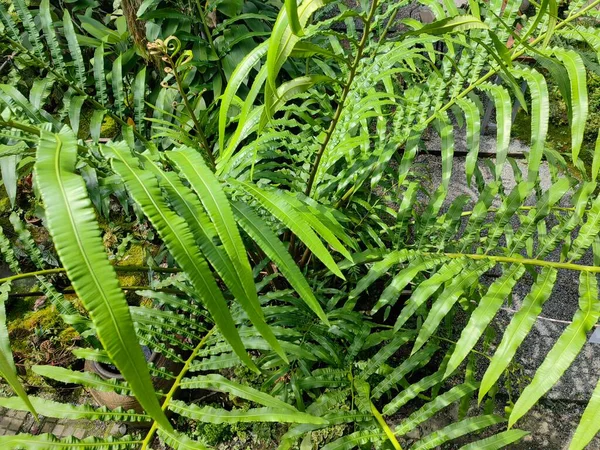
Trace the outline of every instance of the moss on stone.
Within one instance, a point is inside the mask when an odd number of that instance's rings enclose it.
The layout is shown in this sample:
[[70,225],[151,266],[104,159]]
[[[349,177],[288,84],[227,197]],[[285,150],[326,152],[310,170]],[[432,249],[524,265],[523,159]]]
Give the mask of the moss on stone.
[[105,117],[102,123],[100,133],[100,137],[107,138],[114,138],[118,134],[119,130],[119,126],[117,122],[109,116],[105,116]]

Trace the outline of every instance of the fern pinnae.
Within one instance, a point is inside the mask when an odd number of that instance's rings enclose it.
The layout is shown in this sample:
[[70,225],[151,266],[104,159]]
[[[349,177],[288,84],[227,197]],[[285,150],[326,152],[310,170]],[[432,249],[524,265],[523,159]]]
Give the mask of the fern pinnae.
[[17,13],[27,32],[28,39],[32,46],[35,54],[43,60],[45,55],[43,46],[40,37],[40,33],[30,12],[24,0],[16,0],[13,4]]
[[536,280],[529,293],[523,301],[520,309],[513,317],[509,325],[505,330],[502,340],[497,349],[482,379],[478,399],[480,403],[484,397],[497,381],[508,365],[514,356],[517,350],[533,326],[536,319],[541,311],[543,303],[550,297],[556,279],[557,273],[556,269],[544,267],[538,275]]
[[10,282],[5,282],[0,287],[0,376],[5,379],[14,392],[18,395],[19,400],[24,404],[26,410],[30,411],[37,420],[38,414],[35,408],[31,402],[22,384],[17,375],[17,372],[12,353],[7,326],[5,303],[8,297],[11,287]]
[[598,283],[595,274],[583,271],[580,275],[579,296],[580,294],[579,309],[575,315],[572,322],[560,336],[536,373],[531,383],[526,387],[514,406],[510,416],[508,425],[510,427],[530,409],[537,401],[543,395],[552,387],[569,367],[587,340],[587,334],[597,322],[600,315],[600,302],[598,298]]
[[7,33],[10,34],[10,38],[14,41],[18,42],[20,39],[20,33],[18,29],[16,24],[13,19],[6,10],[5,6],[2,3],[0,6],[0,20],[5,28],[5,32],[9,32]]
[[506,421],[503,417],[495,415],[486,415],[467,418],[462,421],[449,425],[423,438],[411,446],[409,450],[429,450],[439,446],[449,441],[465,435]]
[[600,382],[599,382],[593,392],[590,400],[583,414],[572,439],[570,443],[569,450],[582,450],[591,442],[594,437],[600,430],[600,425],[598,422],[597,418],[600,413]]
[[127,435],[120,437],[110,437],[104,438],[90,437],[83,439],[78,439],[72,436],[65,438],[58,438],[50,434],[30,435],[32,434],[21,434],[13,436],[9,435],[4,436],[0,436],[0,445],[10,448],[42,448],[48,450],[59,450],[72,449],[91,448],[101,450],[137,450],[142,442],[135,437]]
[[393,431],[399,435],[404,435],[431,417],[438,412],[472,392],[476,390],[478,386],[477,383],[471,382],[455,386],[446,392],[438,396],[432,401],[427,403],[422,407],[400,423]]
[[12,272],[17,274],[21,272],[20,266],[13,248],[12,244],[9,240],[4,233],[4,230],[0,226],[0,253],[3,257],[4,261],[8,266]]
[[77,384],[97,390],[107,392],[114,392],[123,395],[129,395],[132,393],[131,388],[126,383],[116,379],[111,379],[105,380],[94,373],[85,371],[81,372],[55,366],[45,365],[36,365],[31,367],[33,372],[44,377],[65,383],[72,383]]
[[93,65],[93,72],[96,89],[96,95],[99,102],[104,105],[108,105],[108,98],[107,94],[106,81],[104,69],[104,56],[105,54],[104,43],[102,43],[94,50]]
[[498,450],[518,441],[530,434],[529,432],[516,429],[511,429],[477,441],[472,442],[461,447],[459,450]]
[[200,407],[194,404],[190,405],[178,400],[172,400],[169,405],[169,409],[176,413],[202,422],[213,423],[265,422],[292,423],[312,423],[319,424],[326,423],[325,419],[305,413],[297,412],[293,412],[287,408],[283,409],[264,407],[266,408],[253,408],[246,410],[229,410],[215,408],[208,406]]
[[95,324],[99,338],[115,364],[130,384],[146,411],[166,429],[172,428],[152,394],[153,389],[143,353],[138,344],[128,306],[115,273],[104,250],[94,212],[83,179],[75,173],[77,154],[77,143],[71,131],[65,126],[58,135],[42,131],[39,144],[35,169],[36,177],[46,208],[47,225],[68,276]]
[[112,79],[111,77],[112,85],[112,90],[114,98],[114,105],[116,109],[119,116],[122,117],[124,113],[125,107],[125,100],[123,83],[122,62],[122,54],[120,54],[113,63],[111,71]]
[[404,377],[413,371],[420,368],[429,362],[435,353],[439,350],[439,346],[431,341],[420,351],[406,359],[390,373],[372,390],[372,397],[378,399],[397,385],[399,384]]
[[420,330],[411,353],[412,355],[419,350],[431,336],[435,331],[443,319],[467,288],[477,282],[480,277],[486,272],[495,266],[496,263],[484,262],[466,265],[462,273],[453,280],[444,290],[433,304],[427,317]]
[[593,201],[591,209],[587,213],[587,218],[586,220],[580,229],[575,239],[572,244],[567,257],[569,261],[580,259],[591,245],[595,237],[600,231],[600,195]]
[[462,332],[449,361],[445,376],[448,376],[453,373],[475,345],[502,305],[504,301],[512,291],[513,288],[525,272],[525,267],[515,264],[510,266],[504,271],[503,275],[490,286],[487,293],[481,299],[478,305],[472,313],[468,323]]
[[535,70],[526,68],[522,68],[515,74],[522,77],[528,84],[531,95],[531,133],[532,139],[530,152],[528,158],[528,181],[534,181],[538,178],[538,173],[548,130],[549,114],[550,107],[548,90],[546,81],[543,75]]
[[553,49],[554,54],[564,65],[568,73],[570,83],[572,107],[571,112],[572,154],[573,163],[577,162],[582,144],[586,121],[588,113],[588,102],[586,73],[584,64],[579,54],[572,50]]
[[169,159],[174,162],[183,177],[188,180],[203,204],[206,211],[210,217],[221,240],[222,244],[238,275],[244,294],[237,297],[253,323],[278,354],[287,362],[287,357],[270,329],[265,322],[257,297],[251,270],[247,255],[242,250],[244,246],[228,200],[218,180],[205,164],[200,154],[189,148],[181,148],[169,154]]
[[143,67],[137,74],[134,80],[132,89],[133,93],[133,107],[135,119],[135,124],[138,132],[143,133],[145,123],[144,119],[145,115],[145,97],[146,85],[146,67]]
[[65,65],[61,49],[59,45],[50,10],[50,4],[49,0],[43,0],[40,4],[40,19],[44,35],[49,47],[53,62],[53,63],[58,69],[63,75],[65,71]]
[[69,12],[65,9],[63,17],[63,27],[69,50],[71,56],[74,64],[78,86],[81,90],[85,89],[86,83],[86,72],[81,49],[77,40],[73,23]]
[[38,269],[43,269],[45,265],[42,254],[34,240],[30,232],[26,227],[17,213],[14,212],[10,214],[9,218],[14,230],[17,234],[19,240]]
[[194,440],[185,435],[181,433],[175,432],[167,432],[161,429],[156,432],[158,436],[162,442],[175,450],[207,450],[211,447],[206,447],[204,443],[197,440]]
[[[107,421],[112,420],[130,422],[146,422],[150,420],[150,416],[143,414],[124,410],[120,408],[113,410],[103,407],[96,408],[88,405],[75,405],[62,403],[38,397],[30,397],[30,400],[38,412],[47,417],[62,419],[76,420],[78,419]],[[7,398],[0,398],[0,406],[21,411],[28,411],[27,405],[18,397],[9,397]]]
[[130,191],[147,215],[184,271],[188,274],[195,289],[203,300],[220,330],[226,337],[241,360],[254,370],[258,370],[246,352],[240,339],[233,321],[222,294],[215,281],[206,262],[194,244],[194,239],[188,226],[183,219],[170,210],[160,194],[158,183],[152,174],[148,172],[143,172],[137,168],[139,162],[133,157],[128,155],[130,150],[122,146],[103,147],[104,153],[111,158],[114,170],[121,175]]
[[482,90],[490,92],[495,104],[497,125],[498,126],[497,135],[496,162],[495,179],[500,180],[502,169],[506,160],[510,143],[511,119],[512,103],[508,91],[504,88],[500,86],[492,84],[486,84],[479,86]]
[[461,272],[468,262],[466,258],[451,261],[445,264],[433,275],[428,279],[421,283],[413,292],[410,298],[398,317],[394,326],[394,330],[398,331],[416,311],[423,304],[437,291],[442,284],[450,280]]

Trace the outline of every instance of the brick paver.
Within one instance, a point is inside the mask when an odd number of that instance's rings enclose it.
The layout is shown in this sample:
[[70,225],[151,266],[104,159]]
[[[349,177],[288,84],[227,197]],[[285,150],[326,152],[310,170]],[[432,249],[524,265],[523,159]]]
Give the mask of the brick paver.
[[0,436],[5,435],[15,435],[19,433],[27,433],[36,435],[46,433],[50,433],[59,438],[65,438],[71,436],[81,439],[93,435],[97,437],[114,436],[124,435],[127,431],[127,424],[110,422],[106,423],[98,421],[93,423],[94,426],[90,426],[90,422],[86,421],[62,420],[40,416],[40,421],[36,422],[30,413],[0,408]]

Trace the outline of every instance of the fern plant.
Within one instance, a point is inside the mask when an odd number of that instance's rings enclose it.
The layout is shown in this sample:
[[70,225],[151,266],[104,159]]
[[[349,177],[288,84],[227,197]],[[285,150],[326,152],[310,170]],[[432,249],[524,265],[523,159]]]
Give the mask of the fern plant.
[[[269,39],[252,50],[231,74],[219,104],[218,118],[207,111],[201,96],[185,89],[192,56],[176,36],[150,43],[148,50],[167,64],[152,116],[146,116],[145,69],[133,76],[135,126],[124,118],[123,59],[116,57],[111,72],[112,107],[108,99],[102,45],[96,51],[93,89],[69,13],[64,14],[63,31],[71,59],[65,59],[45,1],[37,22],[22,2],[16,2],[20,24],[3,11],[4,45],[28,58],[81,98],[68,104],[69,116],[46,112],[38,93],[28,98],[12,86],[2,85],[2,125],[12,130],[11,143],[25,136],[13,154],[35,149],[35,182],[45,208],[45,221],[63,266],[31,273],[41,277],[64,271],[89,314],[86,331],[101,345],[77,351],[79,357],[114,363],[128,383],[107,383],[88,374],[47,367],[36,368],[40,375],[135,395],[145,412],[138,413],[59,404],[28,397],[15,374],[6,332],[1,330],[0,371],[19,396],[1,401],[3,406],[67,418],[143,421],[151,424],[146,436],[76,442],[45,436],[0,437],[2,444],[14,448],[149,448],[155,435],[172,448],[204,448],[174,428],[165,411],[207,423],[292,422],[279,446],[313,446],[314,430],[350,423],[341,438],[322,446],[328,450],[364,446],[404,448],[406,434],[450,404],[460,402],[461,420],[423,438],[410,448],[427,449],[487,428],[486,434],[463,448],[502,448],[527,434],[513,427],[560,378],[581,350],[600,315],[596,274],[600,268],[579,262],[588,251],[597,252],[600,227],[600,199],[595,181],[600,167],[600,150],[582,147],[587,111],[586,63],[592,71],[598,64],[583,54],[583,45],[598,53],[599,29],[590,26],[600,2],[574,1],[563,12],[554,1],[541,1],[531,16],[520,15],[518,1],[469,2],[469,11],[459,10],[452,1],[422,1],[437,18],[427,26],[407,18],[398,29],[396,17],[404,3],[370,1],[361,12],[319,0],[287,1],[280,11]],[[103,247],[94,208],[79,167],[84,161],[102,181],[127,190],[126,208],[135,205],[153,226],[177,267],[142,294],[154,300],[153,308],[129,307]],[[579,309],[506,416],[495,414],[495,395],[510,364],[553,290],[558,270],[579,272]],[[568,107],[573,146],[568,156],[548,148],[548,77],[554,77]],[[534,283],[490,356],[476,347],[500,309],[527,272]],[[428,196],[415,168],[421,140],[427,129],[440,135],[442,168],[440,185]],[[464,196],[448,202],[454,159],[455,122],[465,123],[468,150],[464,175],[480,194],[471,207]],[[531,114],[532,141],[524,174],[508,155],[514,101]],[[96,128],[107,113],[121,126],[121,135],[109,142],[77,139],[77,107],[87,102],[94,110]],[[245,400],[258,407],[218,409],[174,399],[180,389],[213,389]],[[569,447],[583,449],[599,431],[600,385],[590,400]],[[494,161],[478,157],[484,96],[496,107],[497,143]],[[267,379],[260,390],[213,373],[242,363]],[[146,364],[138,341],[183,365],[179,374]],[[168,392],[157,395],[149,374],[173,381]],[[550,168],[553,184],[543,191],[539,174],[544,159]],[[457,335],[447,325],[461,310],[467,322]],[[473,372],[474,362],[482,356],[490,361],[480,380]],[[510,164],[517,183],[512,189],[503,184],[502,172]],[[0,241],[3,255],[17,268],[9,240]],[[300,63],[306,69],[300,77],[282,68]],[[468,413],[475,391],[484,407]],[[178,296],[152,291],[173,284]],[[408,404],[412,412],[395,424],[398,412]],[[489,286],[481,277],[501,271]],[[6,284],[26,273],[0,280]],[[528,86],[525,96],[517,80]],[[46,43],[39,39],[38,22]]]

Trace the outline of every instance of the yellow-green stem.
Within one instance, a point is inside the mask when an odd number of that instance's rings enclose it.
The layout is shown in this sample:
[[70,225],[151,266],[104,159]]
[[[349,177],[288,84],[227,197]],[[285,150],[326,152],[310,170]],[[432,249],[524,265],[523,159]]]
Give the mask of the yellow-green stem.
[[[0,278],[0,283],[39,276],[48,275],[67,272],[64,268],[54,268],[19,274],[3,278]],[[112,266],[118,272],[140,272],[151,271],[161,273],[177,273],[181,271],[181,269],[175,268],[165,268],[157,267],[155,268],[147,266]]]
[[555,262],[535,259],[514,257],[496,256],[492,255],[476,254],[448,253],[422,253],[431,256],[444,256],[451,259],[466,258],[476,260],[488,260],[500,263],[510,263],[546,267],[551,267],[556,269],[560,269],[591,272],[592,273],[600,273],[600,266],[591,266],[568,263]]
[[[202,339],[193,351],[185,363],[184,366],[175,380],[171,388],[167,394],[162,405],[162,410],[165,411],[168,407],[170,402],[177,391],[183,378],[187,373],[192,363],[206,343],[209,337],[216,331],[216,327],[213,327]],[[142,444],[141,450],[148,450],[148,447],[151,443],[155,433],[158,428],[158,424],[154,421]]]

